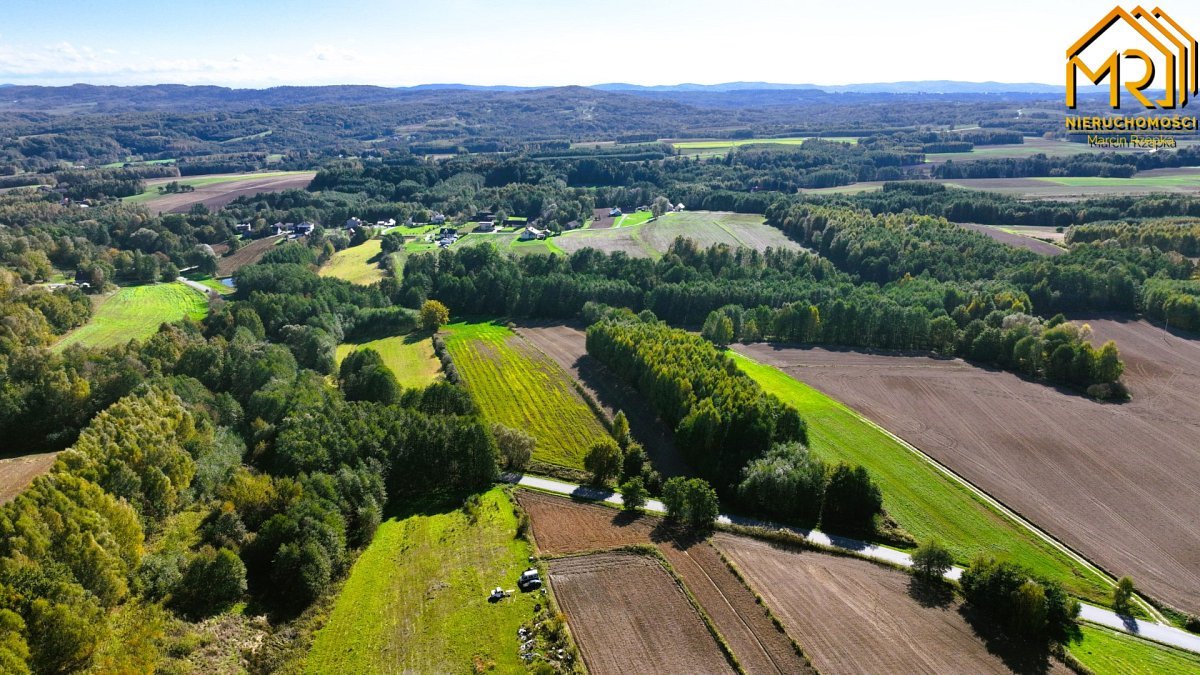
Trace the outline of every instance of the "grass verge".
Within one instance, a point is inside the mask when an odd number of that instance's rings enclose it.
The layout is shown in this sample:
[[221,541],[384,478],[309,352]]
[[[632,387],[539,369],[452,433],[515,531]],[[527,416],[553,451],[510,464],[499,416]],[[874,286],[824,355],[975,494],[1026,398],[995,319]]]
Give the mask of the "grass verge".
[[1118,674],[1131,675],[1166,673],[1200,673],[1200,655],[1159,645],[1106,628],[1083,623],[1081,627],[1082,640],[1067,646],[1071,655],[1096,675]]

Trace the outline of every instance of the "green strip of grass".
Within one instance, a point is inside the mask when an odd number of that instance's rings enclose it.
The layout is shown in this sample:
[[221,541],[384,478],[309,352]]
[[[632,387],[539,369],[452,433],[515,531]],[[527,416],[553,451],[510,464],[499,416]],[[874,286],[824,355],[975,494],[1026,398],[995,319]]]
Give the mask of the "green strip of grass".
[[427,335],[410,334],[405,336],[394,336],[356,344],[342,344],[337,347],[336,358],[339,365],[346,356],[357,350],[369,348],[379,353],[384,363],[393,373],[401,386],[409,388],[423,388],[437,379],[440,368],[440,362],[434,353],[431,340]]
[[607,435],[607,431],[574,388],[569,374],[505,326],[494,322],[459,322],[446,326],[446,344],[456,367],[471,394],[489,421],[525,431],[536,439],[537,443],[533,456],[533,460],[583,470],[583,457],[593,444]]
[[71,332],[54,346],[57,351],[74,344],[101,348],[124,343],[132,339],[144,339],[154,334],[162,323],[178,321],[186,317],[197,320],[203,319],[208,313],[207,299],[204,294],[179,282],[122,288],[101,303],[89,323]]
[[1004,516],[986,502],[945,475],[916,454],[864,420],[857,412],[781,371],[733,352],[729,353],[741,368],[766,390],[798,409],[808,423],[809,444],[813,452],[826,461],[844,461],[865,466],[882,488],[886,511],[919,540],[937,537],[951,549],[960,563],[969,562],[975,555],[984,554],[1019,562],[1045,577],[1059,581],[1072,594],[1099,604],[1111,604],[1111,591],[1105,580],[1083,567],[1062,552]]
[[355,564],[326,625],[317,634],[305,668],[308,673],[380,673],[483,672],[477,668],[506,672],[526,672],[520,657],[517,630],[534,616],[534,605],[546,600],[538,593],[517,593],[494,604],[486,600],[492,587],[514,588],[517,577],[527,567],[532,548],[527,541],[514,537],[517,521],[511,502],[503,490],[498,487],[482,495],[481,503],[469,514],[459,510],[387,520]]
[[1163,646],[1101,627],[1085,624],[1081,626],[1082,640],[1069,646],[1070,653],[1097,675],[1154,675],[1162,673],[1200,673],[1200,655]]

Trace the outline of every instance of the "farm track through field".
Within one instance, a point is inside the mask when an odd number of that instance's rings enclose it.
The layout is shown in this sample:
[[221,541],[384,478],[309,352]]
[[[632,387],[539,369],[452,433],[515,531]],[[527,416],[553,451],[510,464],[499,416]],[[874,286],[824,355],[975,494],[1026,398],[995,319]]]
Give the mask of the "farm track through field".
[[1102,404],[1006,373],[926,357],[836,352],[755,345],[738,350],[778,367],[842,401],[906,440],[1116,577],[1128,573],[1146,593],[1187,612],[1200,610],[1200,522],[1195,517],[1195,505],[1200,502],[1200,452],[1200,421],[1195,414],[1196,391],[1200,391],[1200,345],[1139,321],[1102,318],[1090,321],[1097,340],[1116,339],[1128,366],[1126,379],[1135,397],[1126,404]]
[[678,540],[670,529],[662,526],[662,519],[653,516],[626,514],[613,509],[578,502],[522,489],[517,494],[518,501],[530,517],[535,544],[541,553],[571,554],[629,545],[655,543],[730,646],[742,667],[751,673],[800,673],[810,670],[793,648],[790,639],[774,625],[749,589],[737,579],[710,544],[704,541]]

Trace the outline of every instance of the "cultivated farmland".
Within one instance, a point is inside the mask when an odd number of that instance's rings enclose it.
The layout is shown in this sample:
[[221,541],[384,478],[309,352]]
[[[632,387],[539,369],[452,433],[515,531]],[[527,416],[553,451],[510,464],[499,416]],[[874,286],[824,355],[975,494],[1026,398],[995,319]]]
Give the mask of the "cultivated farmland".
[[[1066,199],[1125,195],[1136,196],[1157,193],[1200,193],[1200,167],[1156,169],[1140,171],[1132,178],[1084,177],[979,178],[959,179],[933,179],[934,182],[953,187],[1006,194],[1027,199]],[[802,189],[801,193],[824,194],[848,194],[881,189],[883,182],[873,181],[828,188]]]
[[223,277],[232,276],[244,266],[255,263],[273,247],[282,241],[286,235],[280,235],[254,240],[244,244],[231,255],[224,255],[223,251],[219,250],[217,277]]
[[53,465],[57,456],[57,451],[2,459],[0,459],[0,504],[6,503],[14,498],[40,475],[49,471]]
[[[714,544],[736,565],[751,586],[777,614],[790,634],[801,644],[817,669],[823,672],[889,673],[1010,673],[1003,659],[989,652],[951,601],[941,606],[918,600],[910,589],[912,576],[864,560],[789,549],[758,540],[721,533],[714,535]],[[1047,666],[1055,672],[1070,672],[1053,662]]]
[[670,529],[664,527],[660,518],[646,515],[636,516],[598,505],[584,504],[537,492],[523,490],[518,492],[518,501],[529,515],[536,546],[541,553],[568,554],[654,542],[714,623],[717,630],[725,639],[743,668],[754,673],[801,673],[811,670],[796,652],[786,634],[774,625],[763,607],[758,604],[754,595],[732,572],[709,543],[692,539],[682,540],[674,538]]
[[339,365],[350,353],[362,349],[371,349],[379,353],[385,365],[392,371],[400,385],[407,388],[423,388],[437,379],[441,365],[433,350],[431,338],[426,335],[410,334],[408,335],[387,337],[362,343],[348,343],[337,345],[336,360]]
[[533,460],[580,470],[584,455],[595,442],[607,436],[607,431],[588,404],[574,388],[570,376],[556,363],[502,324],[491,322],[460,322],[446,326],[446,345],[466,386],[488,420],[525,431],[537,440]]
[[[303,189],[310,183],[315,175],[313,171],[281,171],[274,172],[239,174],[222,174],[192,177],[160,178],[146,181],[147,188],[143,193],[126,198],[125,201],[144,204],[153,211],[159,213],[186,213],[194,204],[202,203],[212,210],[219,209],[239,197],[268,192],[278,192],[289,189]],[[194,187],[195,191],[166,194],[158,192],[158,187],[172,182]]]
[[1115,575],[1131,575],[1148,594],[1185,611],[1200,611],[1200,522],[1195,517],[1200,488],[1194,477],[1200,474],[1200,419],[1195,415],[1196,392],[1200,391],[1200,345],[1140,321],[1090,320],[1097,340],[1116,339],[1127,365],[1125,377],[1134,399],[1126,404],[1106,404],[1019,378],[1014,374],[977,368],[957,360],[753,345],[739,350],[776,366],[842,401],[918,447]]
[[677,237],[692,239],[702,248],[721,243],[736,247],[753,248],[762,251],[769,247],[776,248],[800,249],[800,245],[786,237],[781,231],[766,224],[761,215],[698,211],[666,214],[655,220],[626,226],[617,221],[619,226],[603,229],[586,229],[567,232],[552,239],[554,246],[569,254],[586,247],[595,248],[606,252],[621,251],[636,257],[660,257]]
[[208,312],[207,296],[179,282],[122,288],[101,301],[88,324],[73,330],[54,346],[57,351],[76,344],[92,347],[106,347],[127,342],[132,339],[143,339],[154,334],[162,323],[178,321],[184,318],[202,319]]
[[371,239],[359,245],[347,248],[337,252],[320,268],[319,275],[337,278],[356,284],[369,285],[380,281],[386,276],[380,265],[382,254],[382,239]]
[[[885,510],[919,541],[937,537],[952,549],[959,562],[966,563],[979,554],[1003,555],[1061,583],[1074,594],[1103,604],[1111,597],[1108,587],[1098,575],[1085,572],[1076,562],[1011,521],[898,442],[863,419],[857,412],[780,370],[735,354],[737,364],[766,390],[797,408],[808,423],[809,448],[819,457],[828,462],[846,461],[865,466],[882,488]],[[772,361],[777,353],[764,344],[737,348],[762,361]],[[849,359],[853,353],[837,353]],[[828,362],[837,363],[833,352]]]
[[549,564],[551,585],[573,631],[585,664],[592,674],[647,672],[699,673],[729,673],[733,670],[681,588],[654,557],[632,553],[612,552],[552,560]]
[[[1035,237],[1042,237],[1038,233],[1025,230],[1027,234],[1001,227],[966,223],[958,223],[962,227],[983,234],[995,240],[1008,245],[1032,251],[1040,255],[1055,256],[1068,252],[1064,248]],[[1051,235],[1063,236],[1054,232],[1053,228],[1048,228]]]
[[570,374],[603,408],[610,418],[620,410],[625,412],[634,438],[644,446],[655,469],[665,477],[688,474],[686,464],[675,447],[672,430],[662,423],[637,390],[624,385],[606,371],[598,361],[586,353],[586,332],[577,326],[555,324],[525,323],[518,327],[518,333]]
[[544,601],[539,595],[519,593],[494,604],[487,601],[488,592],[497,585],[509,588],[527,566],[532,546],[515,536],[516,518],[509,497],[498,488],[484,494],[479,504],[469,511],[454,509],[384,521],[371,543],[355,563],[327,623],[316,636],[306,667],[308,673],[425,672],[480,672],[490,666],[500,672],[524,672],[516,631],[534,616],[534,605]]

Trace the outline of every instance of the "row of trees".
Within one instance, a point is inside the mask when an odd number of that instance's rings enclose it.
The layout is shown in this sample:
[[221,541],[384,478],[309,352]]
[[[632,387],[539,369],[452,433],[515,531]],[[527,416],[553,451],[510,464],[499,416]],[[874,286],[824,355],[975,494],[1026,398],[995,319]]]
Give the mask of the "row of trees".
[[723,489],[748,461],[763,453],[774,443],[804,440],[806,427],[798,412],[764,391],[752,380],[738,371],[731,361],[704,340],[656,321],[603,321],[588,328],[587,352],[606,365],[616,376],[637,387],[662,420],[675,431],[676,445],[697,473]]

